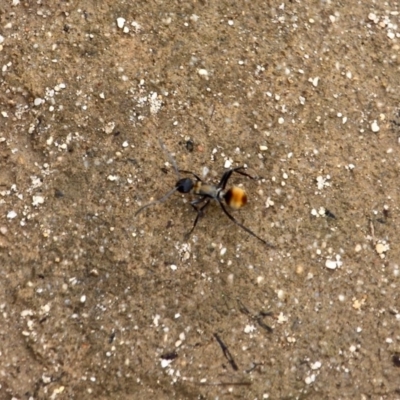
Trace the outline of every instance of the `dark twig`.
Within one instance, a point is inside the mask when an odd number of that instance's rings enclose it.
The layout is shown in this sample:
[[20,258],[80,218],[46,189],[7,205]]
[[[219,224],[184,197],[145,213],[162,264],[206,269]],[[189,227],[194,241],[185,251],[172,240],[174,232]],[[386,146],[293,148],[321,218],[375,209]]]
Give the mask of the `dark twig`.
[[222,350],[224,355],[232,367],[236,372],[238,369],[238,367],[231,354],[228,348],[222,340],[217,333],[214,333],[214,336],[220,346]]

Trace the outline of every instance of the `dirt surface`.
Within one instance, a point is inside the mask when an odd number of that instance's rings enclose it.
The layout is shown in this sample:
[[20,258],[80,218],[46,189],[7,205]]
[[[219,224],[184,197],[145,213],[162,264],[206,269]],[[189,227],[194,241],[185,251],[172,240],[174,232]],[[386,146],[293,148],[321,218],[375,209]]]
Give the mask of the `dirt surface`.
[[[398,1],[191,1],[65,1],[53,2],[6,0],[0,6],[1,113],[0,118],[0,250],[0,399],[400,399],[400,245],[399,226],[400,51],[399,6]],[[196,216],[188,195],[174,194],[169,200],[133,215],[139,207],[166,194],[177,182],[171,156],[180,167],[216,184],[226,168],[246,165],[254,180],[235,174],[228,184],[243,185],[249,195],[249,205],[232,215],[263,239],[275,245],[272,249],[231,222],[216,203],[210,206],[189,240],[184,239]],[[160,138],[172,156],[162,150]]]

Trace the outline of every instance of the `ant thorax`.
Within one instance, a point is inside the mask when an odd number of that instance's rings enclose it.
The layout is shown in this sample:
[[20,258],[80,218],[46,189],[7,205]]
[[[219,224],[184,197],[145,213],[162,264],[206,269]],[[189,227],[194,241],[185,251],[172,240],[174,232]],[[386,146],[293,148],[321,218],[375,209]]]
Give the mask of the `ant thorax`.
[[193,193],[200,196],[205,196],[210,197],[214,199],[218,199],[221,189],[216,187],[216,186],[208,184],[206,184],[200,181],[197,181],[194,185],[193,189]]

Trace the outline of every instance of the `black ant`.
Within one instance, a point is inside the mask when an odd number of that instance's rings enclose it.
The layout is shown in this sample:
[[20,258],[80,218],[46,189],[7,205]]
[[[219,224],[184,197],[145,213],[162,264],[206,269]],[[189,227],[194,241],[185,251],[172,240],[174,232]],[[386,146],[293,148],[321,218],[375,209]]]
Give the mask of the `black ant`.
[[234,186],[225,191],[225,188],[231,176],[234,172],[252,179],[256,179],[245,172],[243,166],[227,170],[222,176],[217,186],[205,183],[199,176],[192,172],[184,170],[178,170],[176,166],[175,162],[165,148],[162,142],[160,141],[161,146],[168,155],[179,178],[179,173],[190,174],[196,179],[188,178],[181,178],[176,182],[175,187],[160,199],[147,204],[143,206],[136,211],[135,216],[150,206],[161,203],[168,199],[173,193],[177,191],[184,194],[190,193],[199,197],[190,203],[197,213],[192,229],[187,233],[187,239],[191,235],[199,220],[203,215],[211,200],[216,200],[228,218],[248,233],[258,239],[266,245],[270,247],[275,247],[263,239],[235,219],[227,210],[222,200],[224,200],[228,206],[234,209],[238,209],[247,204],[247,193],[241,188]]

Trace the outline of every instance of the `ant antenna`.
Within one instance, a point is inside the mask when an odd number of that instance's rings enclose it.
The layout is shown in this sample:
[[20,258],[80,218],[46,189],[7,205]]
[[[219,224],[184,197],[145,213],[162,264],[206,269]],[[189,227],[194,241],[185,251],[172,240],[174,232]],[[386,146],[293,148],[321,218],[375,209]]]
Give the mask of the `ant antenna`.
[[145,209],[153,205],[161,203],[167,200],[174,192],[178,190],[178,187],[175,187],[161,198],[161,199],[151,202],[141,207],[136,211],[134,215],[136,216]]
[[159,143],[163,150],[165,152],[174,168],[179,180],[177,182],[174,188],[171,190],[160,199],[149,203],[141,207],[136,211],[134,215],[137,215],[145,209],[156,204],[162,203],[168,199],[171,195],[177,191],[184,193],[188,193],[192,189],[193,185],[192,181],[188,178],[180,179],[180,175],[175,161],[171,154],[167,150],[164,144],[160,138]]
[[180,178],[179,169],[178,171],[177,165],[175,160],[170,153],[169,153],[161,139],[159,138],[158,140],[160,145],[164,152],[166,154],[174,169],[176,174],[177,174],[178,178]]

